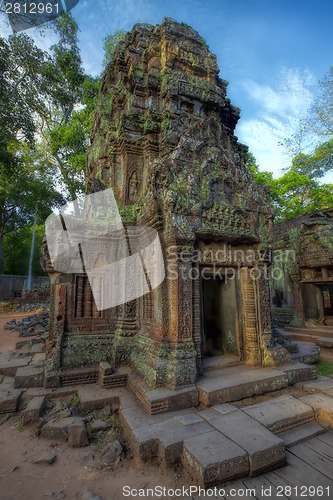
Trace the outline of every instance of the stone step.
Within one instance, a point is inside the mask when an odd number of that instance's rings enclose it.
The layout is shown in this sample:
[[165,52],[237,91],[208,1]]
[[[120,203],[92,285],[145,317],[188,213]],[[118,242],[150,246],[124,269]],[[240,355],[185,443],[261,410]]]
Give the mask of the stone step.
[[297,383],[301,383],[316,379],[317,376],[316,371],[316,366],[302,363],[296,362],[289,365],[283,366],[283,371],[287,374],[288,378],[289,385],[293,385]]
[[298,362],[308,364],[314,364],[320,361],[320,347],[313,343],[307,342],[297,342],[298,348],[298,353],[291,353],[292,363]]
[[203,362],[203,368],[205,372],[213,370],[217,370],[228,367],[233,366],[237,366],[242,364],[239,359],[239,356],[230,354],[222,354],[224,355],[208,357],[204,357]]
[[22,392],[22,390],[18,389],[14,389],[11,381],[4,381],[0,385],[0,413],[15,413],[18,409],[19,404]]
[[291,340],[299,342],[306,342],[313,343],[320,347],[327,348],[333,348],[333,340],[331,332],[326,334],[321,331],[316,333],[305,333],[303,330],[298,332],[296,329],[291,331],[289,330],[282,330],[283,337],[288,340]]
[[44,365],[30,365],[28,366],[18,368],[15,375],[14,384],[15,388],[44,387]]
[[131,449],[136,457],[144,461],[148,461],[157,457],[163,465],[170,465],[181,460],[186,470],[193,479],[203,486],[208,486],[227,480],[249,475],[253,476],[272,469],[281,465],[285,462],[285,448],[281,439],[270,432],[260,424],[232,405],[225,404],[200,411],[192,408],[149,416],[134,398],[131,402],[120,410],[120,420]]
[[231,367],[205,374],[199,381],[197,385],[199,393],[199,402],[208,406],[212,406],[220,403],[238,401],[245,398],[278,390],[287,387],[289,383],[288,375],[282,370],[267,368],[256,368],[243,365]]
[[158,457],[164,463],[171,463],[181,458],[183,440],[188,437],[209,431],[213,429],[199,416],[194,408],[190,408],[186,409],[153,415],[149,415],[143,408],[133,396],[126,406],[122,406],[119,413],[122,426],[131,448],[137,457],[145,461]]
[[197,406],[199,404],[198,397],[198,392],[196,386],[187,387],[174,390],[162,388],[151,389],[137,374],[132,372],[128,376],[128,387],[146,411],[151,415],[193,407]]
[[195,483],[203,487],[213,486],[220,483],[249,475],[250,468],[248,456],[245,450],[216,430],[211,430],[213,431],[187,439],[184,443],[183,458],[183,465]]
[[0,374],[5,376],[9,376],[14,377],[16,373],[19,368],[28,366],[32,359],[32,357],[28,356],[17,356],[15,357],[12,351],[5,351],[0,353]]
[[329,428],[333,429],[333,398],[325,394],[311,394],[300,399],[303,403],[312,407],[315,413],[316,420],[322,425]]
[[82,386],[78,387],[77,393],[80,400],[80,405],[83,410],[92,411],[90,410],[101,409],[109,404],[113,410],[118,409],[120,404],[121,390],[111,389],[103,389],[96,385],[90,385]]
[[212,408],[216,413],[216,418],[209,416],[209,424],[237,444],[247,452],[249,461],[249,476],[255,476],[271,470],[284,464],[286,457],[284,444],[282,440],[268,430],[258,422],[239,409],[233,407],[233,411],[225,411],[225,408],[233,405],[219,405]]
[[283,432],[279,433],[278,436],[284,443],[286,447],[290,447],[308,440],[320,434],[325,432],[325,430],[320,424],[315,421],[313,421],[303,424]]
[[304,400],[299,400],[288,394],[283,395],[242,409],[248,415],[259,422],[268,429],[276,434],[293,428],[301,424],[313,421],[315,417],[314,409],[310,405],[305,403]]
[[310,393],[319,392],[324,394],[333,398],[333,380],[332,378],[324,377],[319,377],[317,380],[309,382],[303,384],[303,389],[309,392]]

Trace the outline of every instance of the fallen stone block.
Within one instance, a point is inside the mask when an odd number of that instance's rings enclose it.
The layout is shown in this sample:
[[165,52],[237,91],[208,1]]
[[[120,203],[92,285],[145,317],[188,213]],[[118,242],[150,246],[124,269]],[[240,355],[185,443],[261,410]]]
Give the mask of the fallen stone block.
[[60,440],[67,441],[68,437],[68,432],[69,426],[75,423],[77,419],[74,416],[69,418],[62,418],[58,420],[55,419],[51,420],[44,425],[41,430],[41,437],[52,439],[56,439]]
[[45,405],[45,396],[40,396],[34,398],[30,400],[26,408],[23,410],[22,415],[22,419],[24,423],[26,425],[38,423],[43,410]]
[[19,402],[22,392],[21,390],[12,389],[9,385],[2,383],[0,387],[0,413],[15,413],[18,408]]
[[42,453],[37,459],[32,462],[39,465],[39,464],[52,465],[55,461],[57,457],[57,455],[51,452],[44,452],[46,453]]
[[100,419],[97,419],[92,422],[90,426],[92,432],[105,431],[111,428],[112,426],[112,424],[108,422],[106,422]]
[[76,421],[69,425],[68,430],[68,445],[71,447],[83,447],[87,445],[88,443],[88,439],[87,432],[84,421],[81,419],[76,419],[74,420]]
[[[44,349],[43,342],[41,339],[34,338],[32,339],[20,341],[15,344],[15,349],[18,350],[24,349],[33,351],[34,353],[34,349],[32,348],[36,347],[36,349],[38,345],[40,345],[39,349]],[[42,351],[37,351],[40,352]]]
[[15,330],[16,326],[17,326],[16,319],[13,319],[11,320],[6,323],[5,322],[4,329],[9,330]]
[[117,440],[116,440],[111,442],[106,446],[102,452],[101,457],[101,461],[106,464],[110,465],[114,464],[117,460],[119,458],[124,454],[123,449],[119,441]]

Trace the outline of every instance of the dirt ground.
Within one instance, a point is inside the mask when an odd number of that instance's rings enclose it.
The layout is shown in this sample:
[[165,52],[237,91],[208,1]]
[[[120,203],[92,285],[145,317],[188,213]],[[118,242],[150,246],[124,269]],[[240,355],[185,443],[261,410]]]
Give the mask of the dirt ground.
[[[34,436],[30,428],[19,431],[15,424],[18,419],[13,418],[0,426],[0,500],[40,500],[49,497],[53,499],[81,499],[83,494],[87,491],[91,492],[104,500],[119,500],[126,497],[123,493],[123,487],[128,485],[131,489],[150,488],[159,485],[171,488],[187,484],[187,480],[173,470],[169,470],[167,474],[162,471],[157,464],[152,465],[134,464],[133,459],[127,458],[121,462],[115,471],[109,469],[95,470],[86,465],[90,455],[94,450],[92,446],[74,449],[68,447],[66,443],[59,443]],[[50,456],[54,454],[58,457],[52,465],[32,463],[37,459],[45,455]],[[177,498],[167,495],[163,498]]]
[[[127,486],[132,489],[151,488],[158,486],[169,488],[181,487],[189,484],[189,479],[179,470],[169,469],[164,472],[156,461],[151,464],[134,463],[129,450],[125,459],[117,466],[116,470],[106,468],[99,470],[91,467],[91,455],[96,450],[92,445],[82,448],[69,448],[67,443],[51,441],[36,436],[36,429],[21,426],[19,415],[13,416],[6,420],[6,416],[0,414],[0,500],[40,500],[49,498],[56,499],[79,499],[94,500],[93,496],[81,496],[88,491],[104,500],[118,500],[124,498],[133,498],[135,494],[128,496],[123,495],[123,487]],[[10,313],[0,314],[0,351],[13,350],[18,339],[18,333],[4,329],[4,324],[14,318],[19,319],[26,315],[33,314],[29,312],[24,314]],[[53,464],[34,464],[37,459],[57,455]],[[158,498],[172,499],[177,497],[165,495]]]

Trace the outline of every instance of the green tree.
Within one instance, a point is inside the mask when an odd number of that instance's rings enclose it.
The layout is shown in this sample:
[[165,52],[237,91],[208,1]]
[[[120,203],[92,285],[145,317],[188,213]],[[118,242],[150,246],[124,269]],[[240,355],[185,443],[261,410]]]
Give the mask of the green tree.
[[123,41],[125,38],[126,32],[118,30],[116,32],[105,37],[103,41],[104,53],[103,66],[104,70],[106,69],[108,65],[112,62],[114,54],[114,53],[119,42]]
[[85,89],[91,97],[93,87],[97,96],[97,91],[93,84],[94,80],[84,74],[78,43],[78,26],[71,14],[67,12],[54,21],[54,29],[59,39],[57,43],[50,48],[50,55],[42,67],[42,73],[47,83],[47,87],[43,88],[45,107],[37,110],[37,131],[42,139],[45,156],[50,164],[57,168],[63,184],[69,195],[70,199],[74,200],[80,192],[84,191],[84,179],[85,153],[89,143],[90,122],[85,115]]
[[31,145],[34,143],[34,136],[36,128],[32,111],[44,108],[44,102],[41,94],[42,78],[42,67],[45,59],[46,53],[37,48],[33,41],[25,34],[9,36],[8,41],[0,36],[0,154],[0,168],[8,170],[14,166],[17,160],[14,153],[16,150],[15,146],[19,140]]
[[[21,227],[15,232],[7,234],[4,239],[4,270],[5,274],[24,275],[25,277],[28,273],[28,268],[29,256],[31,248],[31,244],[33,228],[33,224],[28,224]],[[40,260],[40,250],[44,236],[45,230],[44,225],[42,224],[37,226],[35,252],[34,251],[32,270],[34,276],[40,276],[45,274],[41,267]]]
[[312,108],[309,123],[310,128],[318,135],[322,137],[333,137],[333,67],[331,67],[329,71],[319,83],[320,89],[321,91]]
[[22,147],[14,152],[15,160],[15,167],[9,170],[5,169],[0,170],[0,274],[4,273],[3,257],[4,251],[3,246],[6,237],[10,238],[14,238],[24,226],[31,224],[36,214],[38,223],[42,223],[49,214],[53,207],[64,202],[64,200],[60,193],[56,190],[55,183],[55,178],[52,171],[46,167],[42,156],[38,155],[38,151],[31,150],[27,147]]
[[272,185],[273,175],[271,172],[267,171],[260,171],[256,160],[253,154],[249,151],[247,154],[247,158],[246,163],[247,166],[251,172],[254,179],[257,184],[262,185]]
[[270,189],[268,195],[268,197],[274,209],[275,217],[275,221],[280,221],[292,218],[307,213],[333,206],[333,185],[329,184],[321,183],[321,179],[326,172],[330,171],[333,167],[332,163],[327,161],[329,157],[328,150],[332,148],[332,144],[326,142],[316,148],[312,155],[299,154],[294,157],[290,166],[281,177],[274,179],[271,172],[264,171],[260,171],[255,159],[251,153],[248,154],[247,164],[256,182],[262,185],[269,185]]

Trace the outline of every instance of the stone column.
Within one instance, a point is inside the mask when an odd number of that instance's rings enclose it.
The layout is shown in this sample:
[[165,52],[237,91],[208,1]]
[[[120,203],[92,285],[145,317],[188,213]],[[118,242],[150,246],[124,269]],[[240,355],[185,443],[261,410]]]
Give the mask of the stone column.
[[300,277],[298,273],[296,274],[290,274],[290,278],[292,282],[293,291],[294,307],[295,315],[292,326],[298,326],[300,327],[305,325],[304,303],[303,298],[302,290],[302,286],[300,282]]
[[51,298],[50,325],[49,338],[46,345],[46,351],[45,374],[44,384],[45,388],[49,388],[60,387],[61,383],[60,374],[61,376],[61,350],[64,332],[67,294],[67,284],[52,283],[52,277],[51,279]]
[[167,363],[166,382],[168,386],[173,388],[190,385],[195,383],[197,376],[196,359],[197,361],[197,353],[194,347],[193,338],[193,292],[194,278],[192,262],[193,243],[185,242],[174,246],[173,259],[168,262],[167,277],[169,313],[168,330],[167,336],[169,347],[169,358]]
[[258,317],[258,313],[260,314],[258,290],[257,282],[256,284],[251,273],[251,268],[243,267],[240,271],[240,276],[241,290],[243,298],[243,315],[244,349],[245,350],[244,355],[245,363],[254,366],[262,364],[262,356],[260,344],[260,335]]

